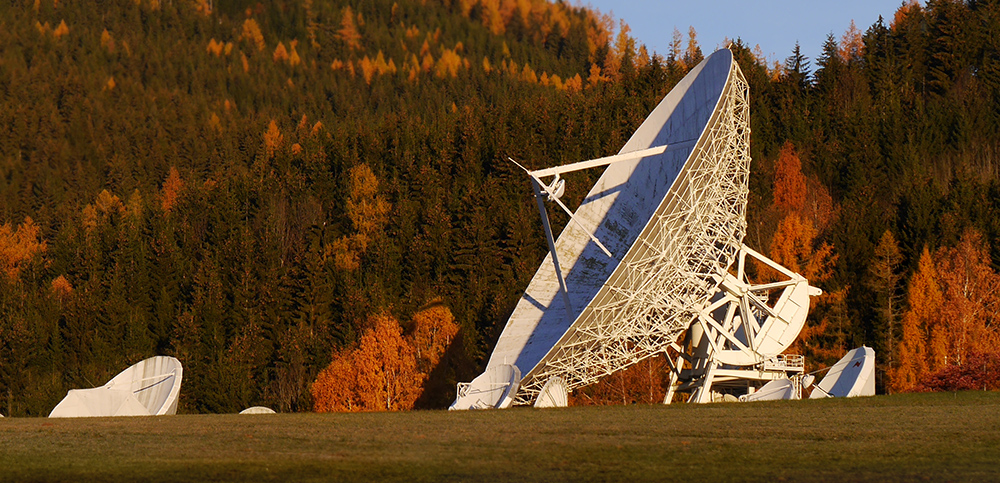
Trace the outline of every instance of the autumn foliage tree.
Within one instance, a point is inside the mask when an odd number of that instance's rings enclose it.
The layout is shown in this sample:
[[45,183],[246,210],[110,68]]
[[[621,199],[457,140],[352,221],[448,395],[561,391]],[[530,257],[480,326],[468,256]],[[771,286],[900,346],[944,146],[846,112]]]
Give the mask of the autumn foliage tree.
[[367,411],[394,411],[411,409],[424,390],[423,383],[439,363],[458,331],[450,310],[438,301],[413,315],[413,332],[404,338],[402,328],[396,319],[386,314],[375,316],[369,321],[371,328],[367,330],[354,350],[335,353],[329,366],[320,373],[312,387],[314,410],[318,412]]
[[1000,303],[996,288],[1000,283],[1000,275],[990,268],[989,248],[977,230],[966,230],[955,247],[940,247],[933,255],[926,249],[922,252],[917,271],[911,280],[907,300],[908,309],[903,317],[903,331],[899,354],[899,364],[892,376],[892,389],[898,391],[914,390],[929,374],[946,374],[951,366],[964,366],[975,353],[985,357],[997,352],[996,348],[1000,338],[997,313]]
[[38,255],[46,250],[47,244],[40,236],[40,229],[29,216],[16,229],[9,223],[0,224],[0,272],[11,280],[16,279],[22,269]]
[[362,337],[357,348],[349,352],[341,352],[335,355],[330,365],[320,373],[312,387],[314,409],[319,412],[352,411],[394,411],[411,409],[420,393],[420,388],[425,376],[417,370],[417,362],[413,348],[402,336],[402,328],[394,318],[386,314],[374,316],[370,322],[372,326]]
[[907,299],[909,308],[904,314],[902,320],[902,339],[899,345],[899,364],[890,371],[890,390],[897,392],[911,390],[927,370],[927,349],[928,332],[940,318],[939,313],[943,298],[938,281],[936,269],[929,250],[925,247],[920,257],[918,267],[909,284]]

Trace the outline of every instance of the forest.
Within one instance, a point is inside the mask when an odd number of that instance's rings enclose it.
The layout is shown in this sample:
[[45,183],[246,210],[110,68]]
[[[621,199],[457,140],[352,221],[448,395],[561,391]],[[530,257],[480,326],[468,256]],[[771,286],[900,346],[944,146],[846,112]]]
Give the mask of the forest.
[[[669,52],[651,52],[629,35],[628,24],[561,0],[100,0],[14,0],[0,5],[0,414],[44,417],[69,389],[98,386],[132,363],[159,354],[176,356],[185,367],[180,412],[233,412],[257,404],[283,411],[397,410],[447,407],[457,383],[477,376],[508,316],[547,251],[528,182],[508,156],[534,169],[615,154],[656,104],[704,55],[695,31],[674,31]],[[876,349],[878,392],[1000,388],[1000,272],[1000,1],[929,0],[902,4],[893,18],[828,36],[819,59],[805,59],[796,48],[778,62],[764,57],[749,38],[729,44],[751,87],[752,158],[747,244],[806,277],[823,291],[793,352],[805,354],[812,368],[824,367],[863,343]],[[666,388],[662,360],[652,359],[574,393],[573,404],[656,402]],[[577,205],[599,173],[569,174],[564,201]]]

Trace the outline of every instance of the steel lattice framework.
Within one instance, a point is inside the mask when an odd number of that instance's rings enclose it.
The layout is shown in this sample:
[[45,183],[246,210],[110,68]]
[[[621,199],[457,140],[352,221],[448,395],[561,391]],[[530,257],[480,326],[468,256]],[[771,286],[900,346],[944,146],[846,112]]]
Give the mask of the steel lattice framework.
[[600,378],[662,352],[675,343],[707,306],[739,252],[746,229],[746,210],[750,161],[749,88],[737,64],[733,61],[720,101],[682,171],[633,246],[624,257],[615,271],[574,323],[537,365],[523,378],[515,402],[526,405],[535,399],[545,382],[553,377],[561,377],[571,389],[594,383]]

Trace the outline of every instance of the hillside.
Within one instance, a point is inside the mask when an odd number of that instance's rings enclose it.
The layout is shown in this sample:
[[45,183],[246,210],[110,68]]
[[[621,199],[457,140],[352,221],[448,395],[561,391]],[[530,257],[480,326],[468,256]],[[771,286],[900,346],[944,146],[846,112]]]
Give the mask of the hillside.
[[[354,347],[381,313],[391,315],[409,336],[421,308],[446,305],[461,330],[428,380],[427,408],[447,403],[455,381],[472,378],[545,251],[527,183],[507,156],[537,168],[615,153],[664,93],[702,58],[695,38],[660,56],[648,53],[608,18],[564,2],[465,0],[276,1],[110,0],[93,5],[57,0],[23,0],[0,6],[0,343],[0,410],[11,415],[45,415],[69,389],[100,384],[131,363],[154,354],[175,355],[186,366],[181,412],[228,412],[259,403],[294,412],[313,408],[310,385],[336,352]],[[749,244],[805,274],[827,291],[797,349],[821,365],[865,342],[883,356],[879,388],[894,388],[988,348],[997,338],[993,295],[1000,201],[996,165],[1000,76],[997,61],[998,2],[931,2],[925,7],[903,6],[892,21],[830,39],[812,72],[794,55],[782,65],[769,64],[738,41],[732,48],[751,85],[753,158]],[[587,190],[594,172],[569,177],[566,201],[573,207]]]

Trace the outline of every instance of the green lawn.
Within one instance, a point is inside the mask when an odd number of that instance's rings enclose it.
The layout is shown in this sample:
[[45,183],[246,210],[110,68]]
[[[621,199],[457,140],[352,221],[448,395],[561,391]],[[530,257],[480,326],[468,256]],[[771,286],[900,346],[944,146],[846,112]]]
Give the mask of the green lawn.
[[0,418],[0,480],[255,480],[556,481],[773,480],[884,481],[1000,480],[1000,393],[971,392],[888,396],[855,399],[702,405],[595,407],[537,410],[524,408],[475,412],[422,411],[409,413],[240,415],[189,415],[154,418],[47,419],[35,418]]

